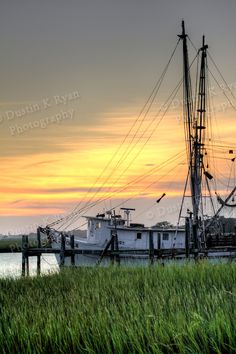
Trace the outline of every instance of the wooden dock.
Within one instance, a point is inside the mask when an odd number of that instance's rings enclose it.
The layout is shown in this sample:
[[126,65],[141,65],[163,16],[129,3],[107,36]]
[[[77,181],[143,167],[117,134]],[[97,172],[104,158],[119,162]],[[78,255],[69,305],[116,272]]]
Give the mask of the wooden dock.
[[[22,236],[22,248],[14,250],[14,253],[22,253],[22,276],[28,276],[30,267],[29,262],[30,257],[37,257],[37,275],[41,275],[41,262],[42,254],[56,254],[60,255],[60,260],[59,264],[62,268],[65,264],[65,259],[69,257],[71,265],[75,266],[75,255],[79,254],[84,255],[93,255],[98,257],[97,266],[101,263],[104,257],[110,258],[111,264],[120,264],[120,259],[126,257],[133,257],[142,256],[149,261],[150,266],[156,261],[161,262],[168,259],[181,260],[188,258],[198,260],[203,258],[207,258],[212,254],[218,254],[218,257],[227,257],[232,259],[236,258],[236,246],[223,246],[205,249],[197,252],[197,250],[175,249],[157,249],[154,247],[152,234],[150,231],[149,242],[149,249],[127,249],[123,250],[118,248],[118,244],[115,235],[111,239],[103,250],[76,249],[73,235],[70,236],[69,248],[66,247],[66,236],[61,233],[60,248],[56,249],[47,247],[42,247],[41,238],[39,231],[37,237],[37,247],[31,248],[29,242],[29,238],[26,234]],[[9,250],[0,250],[0,253],[9,253]]]
[[149,264],[151,265],[156,261],[160,262],[169,259],[175,259],[177,260],[191,258],[198,260],[202,258],[207,258],[212,253],[219,254],[219,257],[223,257],[222,252],[226,254],[230,253],[232,255],[228,258],[236,258],[236,247],[218,247],[211,249],[207,249],[200,252],[198,250],[174,249],[158,249],[154,248],[152,233],[150,233],[149,242],[149,249],[129,249],[123,250],[118,248],[118,244],[116,239],[116,235],[113,235],[104,250],[87,250],[75,248],[75,243],[73,234],[70,237],[70,241],[69,248],[66,247],[66,236],[61,233],[60,248],[57,249],[41,247],[40,233],[38,233],[37,242],[37,247],[33,248],[29,248],[29,240],[28,236],[22,236],[22,249],[18,252],[22,252],[22,276],[29,275],[29,257],[37,257],[37,275],[40,275],[41,271],[41,260],[42,254],[60,254],[60,267],[65,266],[65,259],[69,257],[72,266],[75,266],[75,255],[77,254],[98,256],[97,266],[101,263],[104,257],[109,257],[111,264],[120,264],[120,258],[127,256],[131,257],[142,256],[149,260]]

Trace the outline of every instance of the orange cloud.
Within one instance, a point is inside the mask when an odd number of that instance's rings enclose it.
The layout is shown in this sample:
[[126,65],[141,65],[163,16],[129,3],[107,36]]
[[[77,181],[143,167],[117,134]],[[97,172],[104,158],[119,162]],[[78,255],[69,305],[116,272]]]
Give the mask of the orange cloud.
[[[141,196],[145,198],[155,198],[158,193],[168,191],[168,196],[181,196],[187,168],[184,147],[184,140],[183,123],[179,120],[180,112],[172,112],[158,125],[159,118],[155,118],[155,112],[152,112],[150,117],[142,123],[138,120],[128,139],[126,136],[137,117],[128,112],[106,113],[98,126],[74,126],[68,128],[68,132],[74,132],[71,136],[61,140],[56,136],[52,137],[51,143],[54,148],[50,153],[50,146],[47,152],[25,153],[15,156],[2,158],[2,173],[0,177],[0,208],[3,215],[22,215],[57,214],[64,213],[68,205],[72,205],[79,201],[85,201],[91,198],[100,199],[111,197],[118,198],[136,198]],[[218,128],[225,137],[233,139],[235,128],[226,123],[226,117],[223,122]],[[165,165],[165,161],[178,153],[180,155]],[[111,164],[102,172],[114,154],[115,157]],[[137,180],[138,176],[147,175],[145,179]],[[55,146],[60,144],[60,149],[55,152]],[[231,121],[232,117],[228,114],[227,121]],[[23,200],[23,202],[13,204],[18,200]],[[118,147],[123,140],[122,147]]]

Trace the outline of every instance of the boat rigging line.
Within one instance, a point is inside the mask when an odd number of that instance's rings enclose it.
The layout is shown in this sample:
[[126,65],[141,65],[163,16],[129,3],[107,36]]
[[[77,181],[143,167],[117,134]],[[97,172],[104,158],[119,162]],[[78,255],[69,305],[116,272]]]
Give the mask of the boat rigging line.
[[[70,225],[74,222],[80,217],[84,216],[87,211],[91,208],[113,197],[118,193],[120,193],[127,190],[131,186],[138,182],[142,181],[148,177],[155,174],[157,172],[176,161],[180,158],[184,156],[184,152],[182,151],[158,166],[157,166],[150,171],[142,175],[137,177],[133,180],[127,183],[125,186],[118,188],[114,191],[107,195],[103,196],[102,196],[96,201],[95,201],[90,205],[85,208],[78,211],[76,215],[75,214],[73,218],[69,225]],[[111,210],[116,209],[117,205],[113,208],[111,208]]]
[[[179,165],[175,165],[174,167],[169,170],[168,171],[167,173],[163,175],[158,179],[154,181],[147,186],[141,191],[142,193],[152,186],[154,185],[169,174],[169,173],[174,171],[178,166]],[[116,205],[110,209],[109,208],[108,212],[114,210],[123,205],[134,198],[138,195],[140,195],[140,192],[139,192],[132,196],[133,197],[128,198],[120,203]],[[75,230],[80,228],[83,225],[79,225]],[[180,162],[184,162],[185,161],[185,157],[184,159]],[[183,157],[183,155],[179,157]],[[84,216],[83,214],[82,216]],[[69,226],[71,226],[70,224]],[[155,203],[156,205],[156,202]]]
[[[182,84],[183,79],[181,79],[169,96],[164,105],[166,108],[163,114],[158,121],[151,133],[146,140],[139,150],[129,164],[125,169],[113,183],[112,186],[110,186],[109,190],[115,185],[129,168],[137,158],[144,148],[153,135],[156,130],[166,114],[172,102],[176,96]],[[154,117],[148,127],[149,129],[150,127],[161,112],[161,108],[156,115]],[[197,57],[197,54],[191,63],[190,68],[191,68]],[[75,214],[77,217],[78,212],[76,211],[74,215],[71,214],[67,217],[73,217]],[[82,209],[82,211],[84,207],[87,207],[88,203],[86,203],[86,204]],[[140,140],[143,136],[142,136],[138,139]],[[142,134],[144,135],[146,131]],[[95,191],[95,195],[97,194]],[[94,206],[94,204],[91,205]]]
[[[92,204],[83,209],[79,210],[74,217],[73,215],[74,221],[73,218],[69,225],[65,226],[68,227],[72,225],[76,220],[77,222],[77,218],[81,216],[81,217],[84,216],[86,211],[95,206],[96,206],[102,202],[107,200],[113,197],[118,193],[120,193],[128,189],[133,183],[138,182],[139,182],[160,170],[177,160],[184,155],[184,152],[182,151],[166,161],[163,162],[163,163],[149,171],[149,173],[143,174],[140,178],[140,176],[136,178],[132,181],[126,184],[126,186],[117,189],[111,193],[107,196],[103,196]],[[115,207],[111,208],[111,210],[117,208],[117,204]],[[156,181],[151,184],[152,185],[158,181]],[[79,213],[84,213],[80,216]],[[160,179],[162,178],[161,176]]]
[[[179,44],[180,40],[178,40],[172,53],[161,75],[157,81],[152,91],[136,119],[115,152],[95,181],[86,193],[85,198],[99,181],[113,161],[118,154],[122,147],[130,136],[135,126],[138,122],[141,117],[143,113],[144,115],[129,144],[130,146],[137,135],[155,99],[163,81],[167,71],[173,58]],[[87,204],[94,199],[97,194],[107,182],[112,175],[114,170],[120,165],[120,161],[123,160],[123,154],[118,161],[117,164],[106,178],[102,185],[98,187],[98,190],[94,192],[94,193],[86,203]],[[78,209],[82,202],[81,200],[72,211],[70,214],[74,212]],[[145,109],[147,110],[144,114]]]

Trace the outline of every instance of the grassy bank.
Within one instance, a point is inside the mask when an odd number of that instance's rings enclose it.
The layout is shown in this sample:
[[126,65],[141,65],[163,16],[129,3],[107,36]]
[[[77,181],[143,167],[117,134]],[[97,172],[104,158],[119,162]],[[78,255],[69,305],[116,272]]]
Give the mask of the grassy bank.
[[[22,242],[22,237],[7,237],[5,238],[1,238],[0,241],[0,250],[5,250],[11,252],[18,251],[16,250],[21,250]],[[29,246],[30,248],[37,247],[37,240],[36,236],[32,236],[30,237],[29,238]],[[49,244],[47,239],[46,238],[42,238],[42,247],[50,247],[50,244]]]
[[42,352],[59,353],[73,352],[96,353],[236,353],[236,264],[222,264],[212,265],[203,263],[183,266],[155,266],[151,268],[97,268],[65,269],[61,273],[44,277],[13,280],[0,280],[1,325],[0,330],[0,344],[2,352],[38,353]]

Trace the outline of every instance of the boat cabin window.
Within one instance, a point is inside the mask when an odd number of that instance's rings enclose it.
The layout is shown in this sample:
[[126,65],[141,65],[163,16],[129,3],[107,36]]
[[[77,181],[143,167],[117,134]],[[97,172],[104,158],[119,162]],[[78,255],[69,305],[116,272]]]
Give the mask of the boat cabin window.
[[169,233],[164,232],[163,235],[162,240],[164,241],[168,241],[169,239]]
[[138,239],[142,239],[142,233],[141,232],[137,232],[136,238]]
[[96,229],[100,229],[101,227],[101,222],[97,222],[96,225]]

